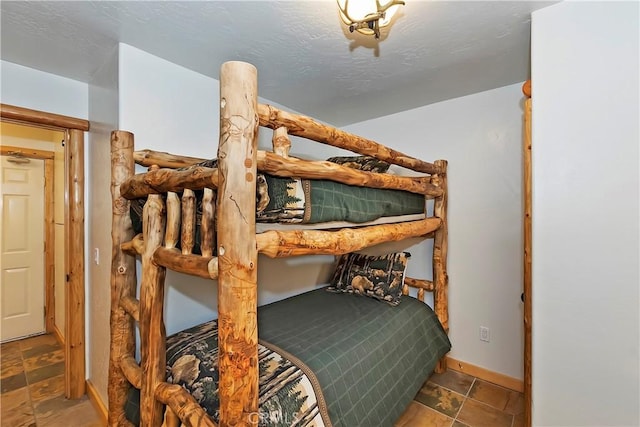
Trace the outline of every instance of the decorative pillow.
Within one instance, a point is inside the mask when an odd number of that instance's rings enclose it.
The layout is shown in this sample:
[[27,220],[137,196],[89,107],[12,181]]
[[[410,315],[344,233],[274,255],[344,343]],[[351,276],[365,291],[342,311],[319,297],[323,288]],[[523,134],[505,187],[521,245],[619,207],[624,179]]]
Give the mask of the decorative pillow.
[[384,161],[376,159],[375,157],[369,156],[340,156],[336,157],[331,157],[326,160],[343,166],[364,171],[370,172],[385,173],[389,168],[390,164]]
[[331,292],[344,293],[349,293],[371,297],[388,303],[393,306],[399,305],[404,280],[407,261],[410,256],[409,252],[401,252],[388,254],[381,256],[372,256],[354,253],[342,255],[338,258],[337,265],[329,286],[327,290]]

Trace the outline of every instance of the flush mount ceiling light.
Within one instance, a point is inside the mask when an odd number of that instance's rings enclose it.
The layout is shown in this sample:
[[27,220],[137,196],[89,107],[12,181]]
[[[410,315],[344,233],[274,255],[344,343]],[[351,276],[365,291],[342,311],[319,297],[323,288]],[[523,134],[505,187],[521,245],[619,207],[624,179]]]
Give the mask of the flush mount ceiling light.
[[350,32],[356,31],[366,35],[374,35],[377,40],[380,36],[380,28],[388,26],[392,18],[399,8],[399,6],[404,5],[405,1],[397,0],[380,1],[378,0],[337,0],[340,11],[341,18],[348,27]]

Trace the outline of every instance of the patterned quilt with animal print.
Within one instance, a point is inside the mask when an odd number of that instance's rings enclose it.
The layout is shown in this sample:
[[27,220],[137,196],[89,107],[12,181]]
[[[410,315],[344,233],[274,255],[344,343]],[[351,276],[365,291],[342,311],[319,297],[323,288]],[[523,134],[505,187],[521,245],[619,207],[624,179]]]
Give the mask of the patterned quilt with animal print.
[[[253,414],[253,420],[257,421],[259,426],[331,427],[327,409],[315,376],[304,364],[291,355],[287,358],[274,349],[267,347],[269,343],[260,343],[258,347],[259,379],[259,411]],[[217,424],[219,420],[218,371],[218,322],[214,320],[191,328],[168,337],[167,342],[167,381],[184,386]],[[139,391],[132,388],[126,408],[127,418],[135,425],[139,425]]]

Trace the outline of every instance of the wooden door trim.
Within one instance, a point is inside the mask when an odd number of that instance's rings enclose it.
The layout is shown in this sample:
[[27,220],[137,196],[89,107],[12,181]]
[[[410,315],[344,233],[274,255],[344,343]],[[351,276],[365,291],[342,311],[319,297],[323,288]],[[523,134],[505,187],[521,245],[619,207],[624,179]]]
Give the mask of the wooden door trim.
[[45,127],[66,132],[68,145],[65,151],[65,163],[68,167],[68,180],[66,189],[65,208],[67,220],[65,225],[69,242],[65,247],[65,258],[68,262],[68,280],[65,287],[66,318],[65,323],[65,396],[70,399],[79,398],[85,394],[86,365],[85,354],[85,286],[84,273],[85,269],[84,244],[84,132],[89,130],[89,122],[86,120],[4,104],[0,104],[0,116],[1,120],[32,126]]
[[[85,394],[86,375],[85,368],[85,308],[84,217],[84,131],[76,129],[69,129],[67,141],[68,178],[68,196],[66,206],[68,230],[68,238],[66,250],[70,256],[66,258],[68,265],[68,282],[65,295],[66,312],[65,333],[65,360],[77,361],[80,366],[71,365],[64,371],[67,377],[66,386],[66,395],[78,398]],[[78,322],[82,319],[81,325],[77,326],[73,322]]]
[[75,129],[83,131],[89,131],[89,121],[68,116],[46,112],[5,104],[0,104],[1,116],[3,120],[25,124],[35,124],[50,127],[57,130],[62,130]]
[[53,160],[55,154],[53,151],[33,149],[29,148],[4,145],[0,147],[0,151],[1,155],[9,155],[18,154],[24,157],[34,159]]
[[45,177],[45,183],[44,187],[45,197],[45,216],[45,240],[44,245],[45,249],[45,331],[53,334],[55,326],[55,248],[55,229],[54,216],[55,190],[54,159],[44,159]]
[[524,217],[523,232],[524,236],[523,263],[524,323],[524,389],[525,415],[524,426],[528,427],[532,426],[532,294],[532,175],[531,166],[532,157],[531,148],[532,144],[531,135],[531,116],[532,112],[531,87],[531,80],[524,83],[522,90],[526,98],[524,105],[524,127],[523,150],[523,179],[524,201]]

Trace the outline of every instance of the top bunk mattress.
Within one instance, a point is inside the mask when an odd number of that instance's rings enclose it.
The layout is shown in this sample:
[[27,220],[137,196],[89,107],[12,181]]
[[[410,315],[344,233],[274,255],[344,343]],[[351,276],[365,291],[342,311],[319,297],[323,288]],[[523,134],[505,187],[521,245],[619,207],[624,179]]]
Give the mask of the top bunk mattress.
[[[425,196],[401,190],[377,189],[349,185],[327,180],[315,180],[284,178],[259,173],[257,180],[256,195],[256,220],[259,232],[279,228],[275,224],[282,224],[286,226],[295,225],[298,229],[301,224],[308,228],[328,228],[347,227],[418,220],[425,218]],[[145,198],[132,200],[130,210],[134,231],[139,234],[142,230],[142,214]],[[195,191],[196,199],[196,227],[201,224],[203,191]],[[198,235],[195,242],[199,242]]]

